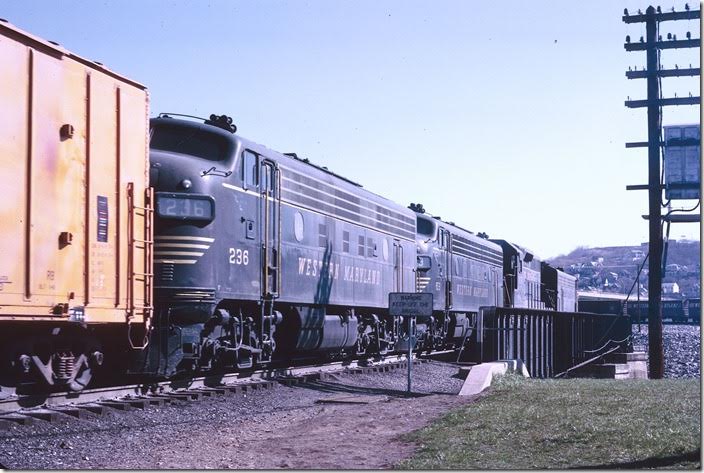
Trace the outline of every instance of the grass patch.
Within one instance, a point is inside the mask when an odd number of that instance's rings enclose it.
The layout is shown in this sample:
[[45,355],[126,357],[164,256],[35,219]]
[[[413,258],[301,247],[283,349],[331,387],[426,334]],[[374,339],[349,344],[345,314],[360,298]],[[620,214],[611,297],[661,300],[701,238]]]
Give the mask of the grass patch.
[[487,396],[477,402],[452,411],[432,425],[403,437],[420,445],[415,455],[396,466],[403,469],[508,469],[589,468],[650,468],[655,467],[701,469],[700,379],[636,380],[606,380],[584,379],[552,380],[525,379],[514,375],[506,375],[494,381]]

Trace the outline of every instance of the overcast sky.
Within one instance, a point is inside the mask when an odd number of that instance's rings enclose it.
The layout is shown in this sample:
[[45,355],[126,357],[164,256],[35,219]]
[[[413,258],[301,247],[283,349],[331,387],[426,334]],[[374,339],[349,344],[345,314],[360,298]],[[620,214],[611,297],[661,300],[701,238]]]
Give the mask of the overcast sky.
[[[640,217],[649,211],[646,191],[625,191],[626,185],[647,183],[647,149],[625,149],[624,142],[647,140],[646,109],[627,110],[625,98],[646,98],[645,80],[626,80],[625,69],[645,66],[645,52],[625,52],[623,45],[627,34],[635,41],[646,32],[644,26],[622,23],[623,8],[645,10],[648,4],[640,1],[424,1],[340,0],[278,1],[73,1],[4,0],[0,5],[0,17],[33,34],[48,39],[146,85],[150,89],[151,113],[174,112],[204,116],[214,113],[232,115],[239,134],[281,152],[297,153],[404,205],[420,201],[429,212],[472,230],[525,245],[544,258],[571,251],[578,246],[635,245],[648,240],[648,223]],[[663,78],[664,96],[699,94],[699,78]],[[665,67],[700,65],[699,50],[663,50],[662,62]],[[666,107],[663,124],[699,123],[699,106]],[[699,38],[698,21],[662,22],[661,34],[672,32],[682,39],[688,29]],[[676,224],[670,236],[699,239],[699,224]],[[661,3],[663,10],[684,9],[684,1]]]

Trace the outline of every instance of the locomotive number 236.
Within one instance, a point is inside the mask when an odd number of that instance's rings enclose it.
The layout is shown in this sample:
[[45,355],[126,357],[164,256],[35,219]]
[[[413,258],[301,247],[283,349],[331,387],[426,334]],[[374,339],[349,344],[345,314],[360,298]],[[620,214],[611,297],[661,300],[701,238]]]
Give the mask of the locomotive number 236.
[[243,250],[239,248],[229,248],[229,263],[239,265],[248,265],[249,261],[249,254],[248,250]]

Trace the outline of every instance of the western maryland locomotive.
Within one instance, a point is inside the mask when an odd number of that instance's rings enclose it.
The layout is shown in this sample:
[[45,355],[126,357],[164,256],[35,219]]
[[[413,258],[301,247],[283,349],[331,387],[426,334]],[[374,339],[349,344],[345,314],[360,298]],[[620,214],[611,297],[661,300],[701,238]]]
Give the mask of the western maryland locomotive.
[[147,123],[148,99],[145,87],[6,24],[0,24],[1,103],[7,126],[0,129],[0,173],[14,188],[0,209],[0,323],[2,327],[2,385],[17,385],[26,382],[82,390],[97,370],[173,376],[178,373],[212,369],[246,369],[304,358],[376,357],[407,348],[402,320],[387,313],[389,292],[433,292],[434,316],[417,324],[418,350],[455,349],[470,340],[479,306],[509,306],[574,310],[575,280],[537,260],[529,251],[502,240],[492,241],[425,213],[420,205],[407,208],[368,191],[352,181],[291,154],[281,154],[238,136],[229,118],[213,115],[206,120],[163,114]]
[[236,136],[229,119],[214,116],[202,123],[162,116],[151,121],[151,182],[156,191],[155,249],[154,254],[156,303],[155,324],[149,347],[142,358],[143,371],[170,375],[180,369],[232,365],[243,369],[270,362],[276,357],[306,356],[318,351],[359,355],[382,354],[394,348],[399,336],[398,321],[386,316],[389,292],[415,291],[415,217],[412,211],[372,193],[350,181],[290,155],[281,154]]

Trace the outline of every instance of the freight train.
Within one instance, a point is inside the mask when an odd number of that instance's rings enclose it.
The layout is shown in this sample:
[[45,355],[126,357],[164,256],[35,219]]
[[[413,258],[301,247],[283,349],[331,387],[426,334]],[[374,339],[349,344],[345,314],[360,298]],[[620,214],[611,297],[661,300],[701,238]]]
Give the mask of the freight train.
[[[649,315],[649,304],[647,300],[579,300],[579,311],[603,314],[621,314],[628,315],[634,323],[647,323]],[[692,299],[669,300],[661,300],[661,314],[663,322],[675,324],[699,324],[701,319],[701,303],[700,298],[690,298]]]
[[431,292],[434,296],[433,316],[417,322],[417,350],[433,351],[460,348],[471,336],[480,306],[499,306],[575,311],[576,280],[538,260],[529,250],[504,240],[491,240],[426,213],[420,204],[404,207],[293,153],[280,153],[240,137],[230,117],[213,115],[206,119],[166,113],[148,121],[148,93],[144,86],[13,27],[0,22],[0,92],[4,126],[0,131],[0,174],[11,189],[0,210],[0,315],[2,351],[0,385],[32,385],[81,391],[98,371],[167,377],[208,370],[249,369],[307,359],[373,358],[407,349],[409,337],[401,318],[389,316],[388,299],[390,292]]

